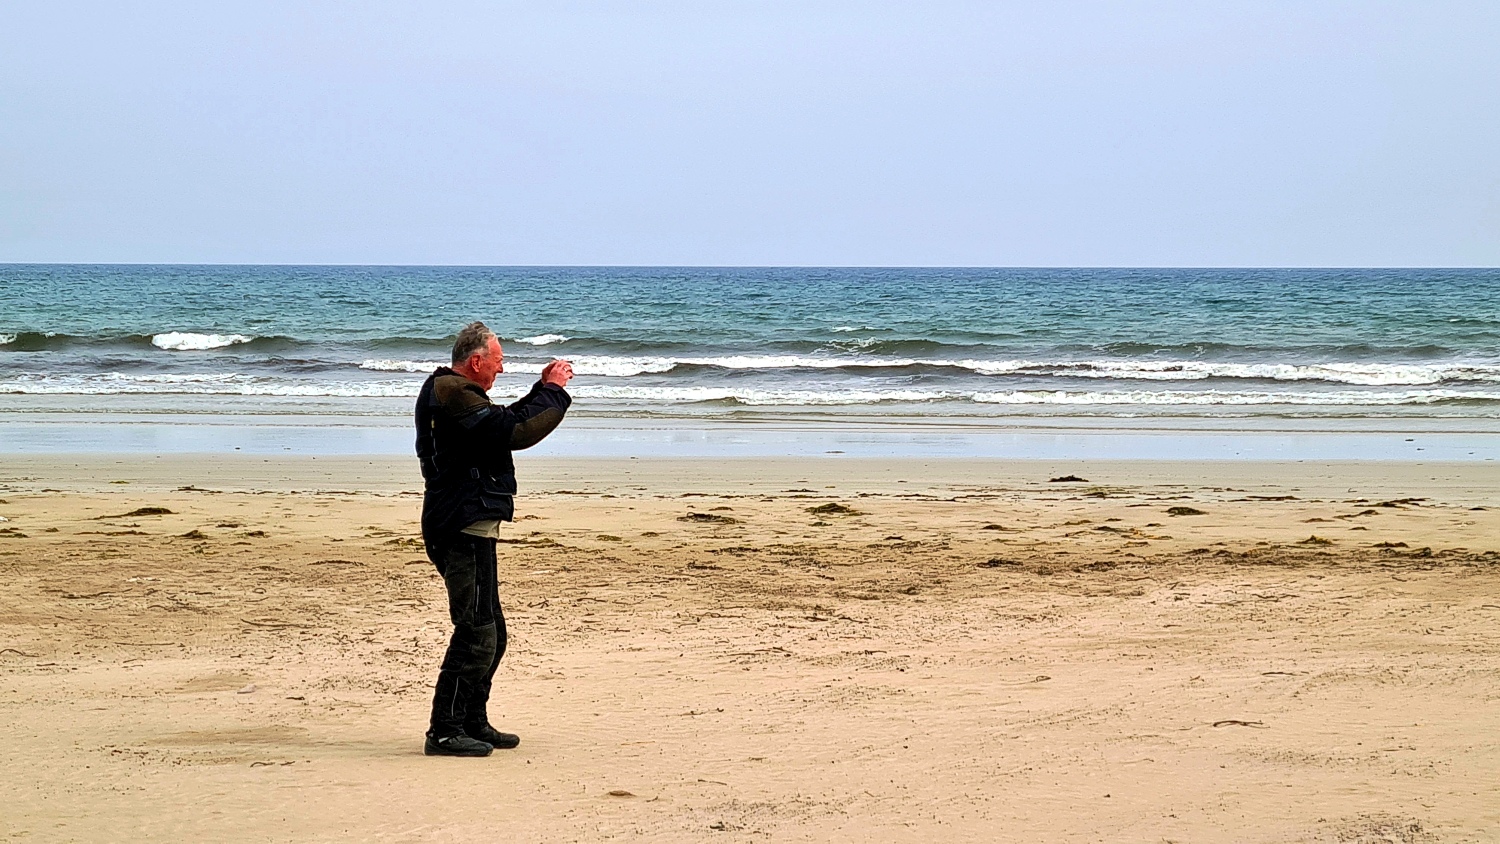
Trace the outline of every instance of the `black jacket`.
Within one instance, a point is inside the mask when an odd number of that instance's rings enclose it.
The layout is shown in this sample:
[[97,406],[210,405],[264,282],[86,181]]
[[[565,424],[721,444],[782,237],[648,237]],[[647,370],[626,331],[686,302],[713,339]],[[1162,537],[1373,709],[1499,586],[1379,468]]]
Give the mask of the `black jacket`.
[[511,451],[534,446],[559,425],[572,399],[563,388],[537,382],[525,396],[509,406],[493,405],[482,387],[447,367],[440,367],[424,382],[415,405],[416,449],[425,483],[422,530],[429,557],[436,562],[440,547],[473,522],[485,520],[511,521],[514,513],[513,496],[517,490]]

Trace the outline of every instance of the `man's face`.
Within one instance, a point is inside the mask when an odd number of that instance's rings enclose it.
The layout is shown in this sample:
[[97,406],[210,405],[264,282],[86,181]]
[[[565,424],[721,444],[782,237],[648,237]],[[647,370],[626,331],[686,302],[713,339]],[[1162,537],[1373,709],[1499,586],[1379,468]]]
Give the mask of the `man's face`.
[[471,356],[469,360],[469,366],[475,376],[474,380],[485,390],[489,390],[492,386],[497,375],[503,371],[503,352],[498,339],[491,337],[484,351]]

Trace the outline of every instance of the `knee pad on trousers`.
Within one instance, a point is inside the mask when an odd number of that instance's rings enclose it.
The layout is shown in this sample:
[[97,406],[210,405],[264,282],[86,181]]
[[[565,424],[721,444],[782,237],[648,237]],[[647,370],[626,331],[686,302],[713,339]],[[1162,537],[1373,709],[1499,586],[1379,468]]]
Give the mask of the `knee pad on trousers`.
[[440,670],[478,677],[487,672],[495,657],[498,641],[498,632],[495,624],[479,625],[461,625],[456,627]]
[[496,654],[499,642],[499,636],[496,624],[491,623],[483,625],[466,626],[466,632],[465,639],[468,644],[465,662],[480,665],[487,669]]

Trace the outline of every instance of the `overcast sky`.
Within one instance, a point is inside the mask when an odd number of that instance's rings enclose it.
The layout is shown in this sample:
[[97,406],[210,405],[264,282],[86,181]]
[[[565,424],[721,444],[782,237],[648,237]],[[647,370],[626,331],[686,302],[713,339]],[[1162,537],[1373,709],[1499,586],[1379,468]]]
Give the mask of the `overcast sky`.
[[1500,266],[1500,2],[1445,2],[820,2],[812,0],[649,2],[25,2],[0,0],[0,261],[545,264],[1147,266]]

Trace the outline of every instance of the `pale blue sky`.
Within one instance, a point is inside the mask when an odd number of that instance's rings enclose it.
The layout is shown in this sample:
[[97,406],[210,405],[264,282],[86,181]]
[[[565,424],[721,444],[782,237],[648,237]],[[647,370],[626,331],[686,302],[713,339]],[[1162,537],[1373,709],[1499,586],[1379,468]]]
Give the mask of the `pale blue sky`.
[[0,261],[123,261],[316,263],[1301,266],[1500,266],[1500,2],[777,2],[179,2],[85,3],[0,1]]

